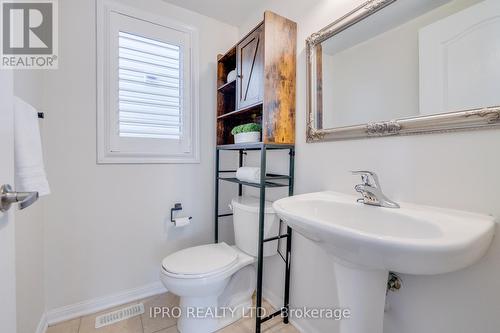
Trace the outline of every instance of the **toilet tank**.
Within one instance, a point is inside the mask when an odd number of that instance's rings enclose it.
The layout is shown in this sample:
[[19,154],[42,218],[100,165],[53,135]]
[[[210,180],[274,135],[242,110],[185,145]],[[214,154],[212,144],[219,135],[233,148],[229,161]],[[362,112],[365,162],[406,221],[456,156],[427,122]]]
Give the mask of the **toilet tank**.
[[[232,199],[231,205],[233,213],[233,217],[235,241],[237,247],[249,255],[256,257],[258,256],[258,243],[259,221],[259,199],[248,196],[243,196]],[[277,236],[279,231],[279,219],[272,207],[272,202],[266,201],[265,206],[264,235],[264,239],[267,238]],[[271,256],[277,254],[278,240],[264,243],[264,256]]]

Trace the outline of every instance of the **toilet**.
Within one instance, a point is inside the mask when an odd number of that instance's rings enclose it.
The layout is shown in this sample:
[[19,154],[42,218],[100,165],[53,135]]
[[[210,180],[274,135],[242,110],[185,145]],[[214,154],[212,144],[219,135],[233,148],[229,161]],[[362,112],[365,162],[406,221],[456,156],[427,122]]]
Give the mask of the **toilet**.
[[[216,244],[210,244],[187,248],[174,253],[168,256],[162,261],[161,280],[169,292],[178,295],[180,299],[181,315],[178,319],[177,326],[179,333],[207,333],[214,332],[238,320],[252,308],[252,297],[256,284],[256,275],[255,264],[258,253],[259,199],[244,196],[233,199],[230,206],[233,212],[235,245],[231,246],[223,242]],[[265,238],[278,235],[279,219],[275,214],[271,202],[265,202],[265,213],[264,230]],[[277,254],[277,241],[272,241],[264,244],[264,256],[268,257]]]

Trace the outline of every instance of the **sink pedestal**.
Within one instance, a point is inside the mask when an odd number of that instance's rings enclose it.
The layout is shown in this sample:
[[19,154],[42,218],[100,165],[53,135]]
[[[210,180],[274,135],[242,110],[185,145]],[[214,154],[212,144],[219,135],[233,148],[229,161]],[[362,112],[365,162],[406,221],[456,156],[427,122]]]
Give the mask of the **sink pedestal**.
[[383,270],[371,270],[366,268],[343,262],[335,259],[334,264],[337,287],[337,292],[339,300],[339,307],[350,310],[352,316],[348,319],[343,319],[340,323],[340,333],[383,333],[383,324],[388,272]]

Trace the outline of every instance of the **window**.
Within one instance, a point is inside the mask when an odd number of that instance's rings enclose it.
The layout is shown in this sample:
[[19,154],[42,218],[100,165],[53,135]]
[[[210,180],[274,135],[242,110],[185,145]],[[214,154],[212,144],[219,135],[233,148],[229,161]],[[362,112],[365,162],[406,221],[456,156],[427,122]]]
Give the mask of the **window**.
[[198,126],[197,75],[195,60],[196,33],[193,29],[156,17],[152,14],[138,14],[137,10],[128,9],[104,0],[100,0],[100,7],[98,17],[98,163],[199,163],[198,140]]
[[181,82],[182,78],[180,64],[180,47],[175,45],[165,43],[123,32],[119,32],[119,61],[118,72],[119,88],[118,99],[119,121],[119,136],[126,137],[170,139],[179,140],[182,134],[181,107]]

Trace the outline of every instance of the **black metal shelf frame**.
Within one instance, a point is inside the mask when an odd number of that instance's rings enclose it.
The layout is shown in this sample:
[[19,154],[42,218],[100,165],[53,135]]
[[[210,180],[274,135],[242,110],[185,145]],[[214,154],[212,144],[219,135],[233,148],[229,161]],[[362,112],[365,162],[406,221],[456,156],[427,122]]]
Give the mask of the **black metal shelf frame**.
[[263,186],[268,187],[287,187],[290,185],[270,181],[268,180],[280,179],[284,179],[282,178],[270,178],[266,177],[265,180],[265,184],[245,182],[246,181],[241,181],[236,178],[222,177],[218,177],[219,180],[222,180],[243,185],[252,187],[259,188]]
[[[281,220],[280,223],[280,234],[276,236],[265,239],[264,234],[265,201],[266,197],[266,188],[288,187],[288,196],[293,195],[294,185],[294,166],[295,150],[294,145],[274,144],[266,144],[259,142],[260,143],[221,145],[217,146],[216,151],[215,194],[215,243],[219,242],[219,218],[234,215],[232,214],[219,214],[219,181],[226,181],[238,184],[238,196],[242,195],[243,186],[248,186],[255,187],[260,189],[259,203],[259,237],[257,267],[256,306],[256,314],[255,333],[261,333],[261,324],[279,315],[282,315],[284,324],[289,324],[289,300],[290,278],[292,235],[292,230],[288,225],[286,234],[281,235]],[[275,312],[265,317],[262,314],[263,258],[264,243],[266,242],[284,239],[286,237],[286,253],[284,256],[279,252],[285,263],[285,278],[284,303],[282,308]],[[260,183],[257,184],[239,181],[238,179],[230,177],[221,177],[220,173],[233,173],[237,170],[220,170],[220,150],[226,150],[239,151],[239,166],[243,167],[243,157],[246,151],[260,151]],[[289,175],[284,175],[270,174],[266,172],[267,162],[267,150],[289,150]]]

